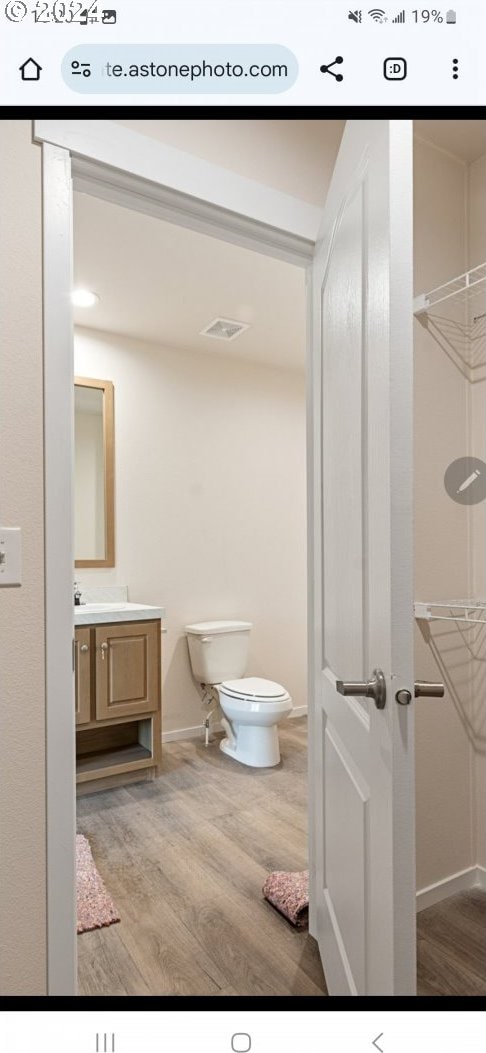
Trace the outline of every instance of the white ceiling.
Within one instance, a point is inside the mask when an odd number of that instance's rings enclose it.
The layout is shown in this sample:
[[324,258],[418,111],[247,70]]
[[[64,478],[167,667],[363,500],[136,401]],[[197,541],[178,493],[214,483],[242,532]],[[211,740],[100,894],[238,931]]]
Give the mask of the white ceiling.
[[[305,315],[304,270],[268,257],[76,192],[74,208],[75,285],[92,289],[101,299],[93,308],[74,308],[75,324],[133,337],[167,347],[221,354],[285,368],[304,369]],[[218,315],[252,325],[237,340],[226,342],[198,334]]]

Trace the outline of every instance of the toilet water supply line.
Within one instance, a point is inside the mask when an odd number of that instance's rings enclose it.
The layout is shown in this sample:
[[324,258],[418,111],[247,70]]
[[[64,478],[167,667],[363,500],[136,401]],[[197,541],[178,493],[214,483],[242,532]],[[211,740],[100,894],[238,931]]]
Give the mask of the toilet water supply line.
[[203,726],[205,730],[205,746],[209,747],[209,737],[210,721],[215,713],[219,703],[219,698],[216,688],[212,685],[203,685],[203,697],[202,702],[203,706],[206,711]]

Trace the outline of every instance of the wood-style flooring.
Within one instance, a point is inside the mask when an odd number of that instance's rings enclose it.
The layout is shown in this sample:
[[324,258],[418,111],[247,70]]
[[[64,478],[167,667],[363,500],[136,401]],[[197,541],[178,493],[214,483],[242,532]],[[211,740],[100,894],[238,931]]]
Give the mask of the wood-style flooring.
[[[316,943],[307,933],[296,932],[262,899],[261,888],[267,872],[276,869],[302,870],[306,867],[307,783],[306,720],[302,718],[286,722],[280,729],[282,765],[272,770],[251,770],[222,755],[216,740],[208,749],[198,740],[165,744],[161,777],[150,783],[141,783],[84,797],[78,801],[78,830],[89,838],[95,861],[121,914],[122,923],[78,937],[80,995],[326,995],[326,987]],[[419,994],[486,994],[486,895],[474,892],[459,896],[419,914]]]
[[459,893],[419,913],[417,917],[417,982],[419,995],[472,996],[486,995],[486,893],[480,889]]

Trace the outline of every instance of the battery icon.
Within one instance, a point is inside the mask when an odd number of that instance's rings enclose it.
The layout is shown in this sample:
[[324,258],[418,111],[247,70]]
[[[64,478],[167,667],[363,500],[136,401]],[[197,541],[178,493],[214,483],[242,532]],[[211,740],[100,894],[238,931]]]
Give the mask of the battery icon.
[[446,16],[446,23],[449,24],[456,24],[457,20],[456,11],[452,10],[447,11]]

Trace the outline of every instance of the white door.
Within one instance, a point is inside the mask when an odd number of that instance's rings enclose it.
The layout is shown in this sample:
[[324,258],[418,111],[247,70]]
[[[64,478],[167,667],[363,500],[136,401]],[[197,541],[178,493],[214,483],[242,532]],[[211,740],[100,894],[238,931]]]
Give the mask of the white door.
[[[312,295],[309,462],[310,476],[310,670],[310,867],[311,881],[310,930],[318,940],[330,995],[415,994],[415,884],[413,704],[398,704],[395,694],[406,689],[413,695],[412,626],[412,123],[407,121],[348,121],[330,189],[311,275]],[[352,695],[338,693],[337,681],[347,682]],[[375,668],[384,672],[384,685],[372,675]],[[368,681],[378,698],[364,696]],[[386,702],[380,695],[380,686],[386,689]]]

